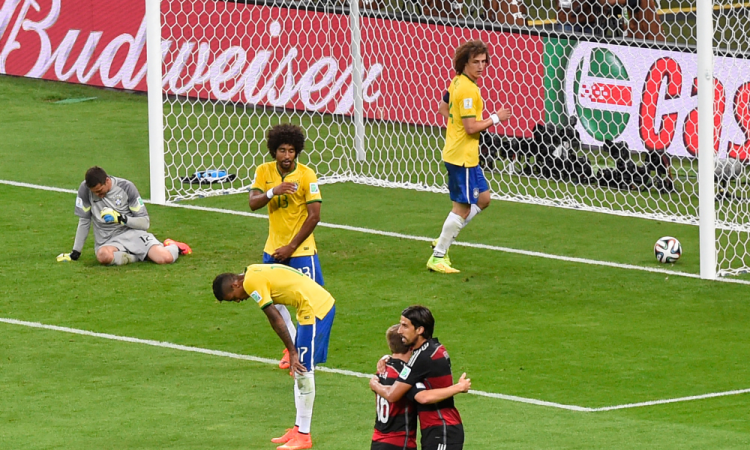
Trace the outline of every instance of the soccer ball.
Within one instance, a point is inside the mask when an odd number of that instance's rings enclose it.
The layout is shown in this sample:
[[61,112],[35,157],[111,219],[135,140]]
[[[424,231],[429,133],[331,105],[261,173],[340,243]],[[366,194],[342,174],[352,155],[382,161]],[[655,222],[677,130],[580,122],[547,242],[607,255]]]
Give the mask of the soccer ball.
[[668,235],[657,240],[654,247],[655,258],[661,263],[674,263],[680,258],[682,251],[680,242],[675,238]]

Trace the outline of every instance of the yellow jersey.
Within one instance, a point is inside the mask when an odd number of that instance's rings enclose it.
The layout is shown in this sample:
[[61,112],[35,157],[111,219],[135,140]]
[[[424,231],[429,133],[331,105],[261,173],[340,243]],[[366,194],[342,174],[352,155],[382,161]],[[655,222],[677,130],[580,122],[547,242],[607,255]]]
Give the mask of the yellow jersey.
[[[285,181],[297,184],[297,191],[292,194],[275,195],[268,203],[269,225],[269,234],[263,251],[271,256],[278,248],[288,245],[300,230],[308,215],[307,204],[314,202],[322,202],[322,199],[315,172],[306,166],[295,161],[295,167],[293,171],[282,177],[279,172],[275,161],[261,164],[257,169],[251,190],[265,192]],[[294,257],[316,255],[317,250],[313,234],[311,233],[306,240],[302,242],[291,256]]]
[[464,74],[454,77],[449,87],[449,116],[447,126],[445,146],[443,150],[443,160],[454,165],[466,167],[473,167],[479,165],[479,145],[480,133],[467,134],[463,124],[462,119],[474,116],[478,122],[482,119],[484,105],[478,85]]
[[243,288],[262,310],[274,304],[280,304],[296,308],[296,316],[299,324],[305,325],[314,324],[315,318],[323,319],[334,305],[335,301],[329,292],[298,270],[282,264],[253,264],[246,268]]

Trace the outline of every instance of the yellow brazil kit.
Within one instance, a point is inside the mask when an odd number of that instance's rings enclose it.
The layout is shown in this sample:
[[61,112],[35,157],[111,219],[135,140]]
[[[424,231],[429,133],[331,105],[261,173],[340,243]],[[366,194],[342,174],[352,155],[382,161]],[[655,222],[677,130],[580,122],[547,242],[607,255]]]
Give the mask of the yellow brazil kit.
[[474,167],[479,164],[479,145],[480,133],[468,134],[464,128],[462,118],[475,117],[478,121],[482,119],[484,105],[478,85],[464,74],[454,77],[449,87],[449,115],[446,136],[446,142],[443,151],[443,161],[457,166]]
[[257,304],[263,309],[273,304],[280,304],[295,307],[297,319],[300,325],[309,325],[314,324],[316,318],[323,319],[334,306],[335,301],[329,292],[298,270],[282,264],[255,264],[247,267],[243,284],[244,289]]
[[[256,170],[255,178],[251,189],[265,192],[283,182],[297,183],[297,191],[292,194],[275,195],[268,203],[269,217],[269,234],[263,251],[271,256],[278,248],[288,245],[300,230],[308,215],[307,204],[314,202],[322,202],[322,199],[315,172],[306,166],[295,161],[295,167],[293,171],[282,177],[278,169],[275,161],[261,164]],[[316,254],[317,250],[312,232],[304,242],[300,244],[291,257],[309,256]]]

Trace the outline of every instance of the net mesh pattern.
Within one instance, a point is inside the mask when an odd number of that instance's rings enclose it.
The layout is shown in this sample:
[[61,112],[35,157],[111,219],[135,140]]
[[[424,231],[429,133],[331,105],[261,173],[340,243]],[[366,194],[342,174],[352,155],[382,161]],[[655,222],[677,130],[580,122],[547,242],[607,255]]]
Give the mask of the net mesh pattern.
[[[479,158],[494,198],[698,225],[697,72],[695,4],[674,2],[661,6],[657,0],[578,1],[484,0],[365,0],[356,5],[337,1],[240,3],[198,0],[162,1],[166,184],[168,201],[245,191],[251,186],[255,167],[270,159],[264,137],[271,126],[285,122],[301,125],[308,137],[300,161],[314,169],[322,183],[349,181],[379,186],[447,192],[447,175],[441,159],[446,121],[437,111],[454,74],[452,56],[458,45],[479,38],[490,48],[490,64],[478,81],[484,101],[484,118],[504,107],[511,111],[511,119],[481,133]],[[745,166],[750,148],[750,60],[747,55],[750,22],[746,4],[715,2],[715,135],[718,272],[723,275],[741,273],[748,269],[748,197]]]

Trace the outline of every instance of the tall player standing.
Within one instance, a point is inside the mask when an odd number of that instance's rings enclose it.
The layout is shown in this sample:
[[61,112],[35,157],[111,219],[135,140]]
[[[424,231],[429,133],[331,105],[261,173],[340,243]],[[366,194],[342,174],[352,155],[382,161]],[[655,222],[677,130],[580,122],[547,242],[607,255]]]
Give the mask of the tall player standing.
[[[269,233],[264,249],[263,264],[281,263],[299,270],[323,287],[324,283],[313,232],[320,219],[320,212],[322,199],[315,172],[306,166],[298,163],[297,158],[304,148],[305,137],[301,128],[291,124],[279,124],[268,130],[267,145],[270,156],[275,160],[258,166],[249,197],[249,207],[254,211],[268,205],[269,225]],[[290,314],[284,305],[274,305],[284,320],[292,340],[296,339],[296,330]],[[288,350],[285,348],[279,367],[285,369],[290,367]]]
[[[490,201],[489,187],[479,164],[479,148],[480,132],[509,119],[511,115],[508,109],[502,108],[483,120],[484,103],[477,83],[490,61],[489,49],[482,41],[477,40],[464,43],[456,49],[453,61],[456,74],[448,88],[448,116],[445,146],[443,150],[443,161],[448,172],[450,197],[452,201],[452,209],[445,221],[440,235],[434,244],[433,254],[427,262],[427,269],[441,273],[458,273],[447,257],[448,250],[459,233],[475,216],[489,205]],[[445,106],[442,102],[438,112],[446,110]]]

